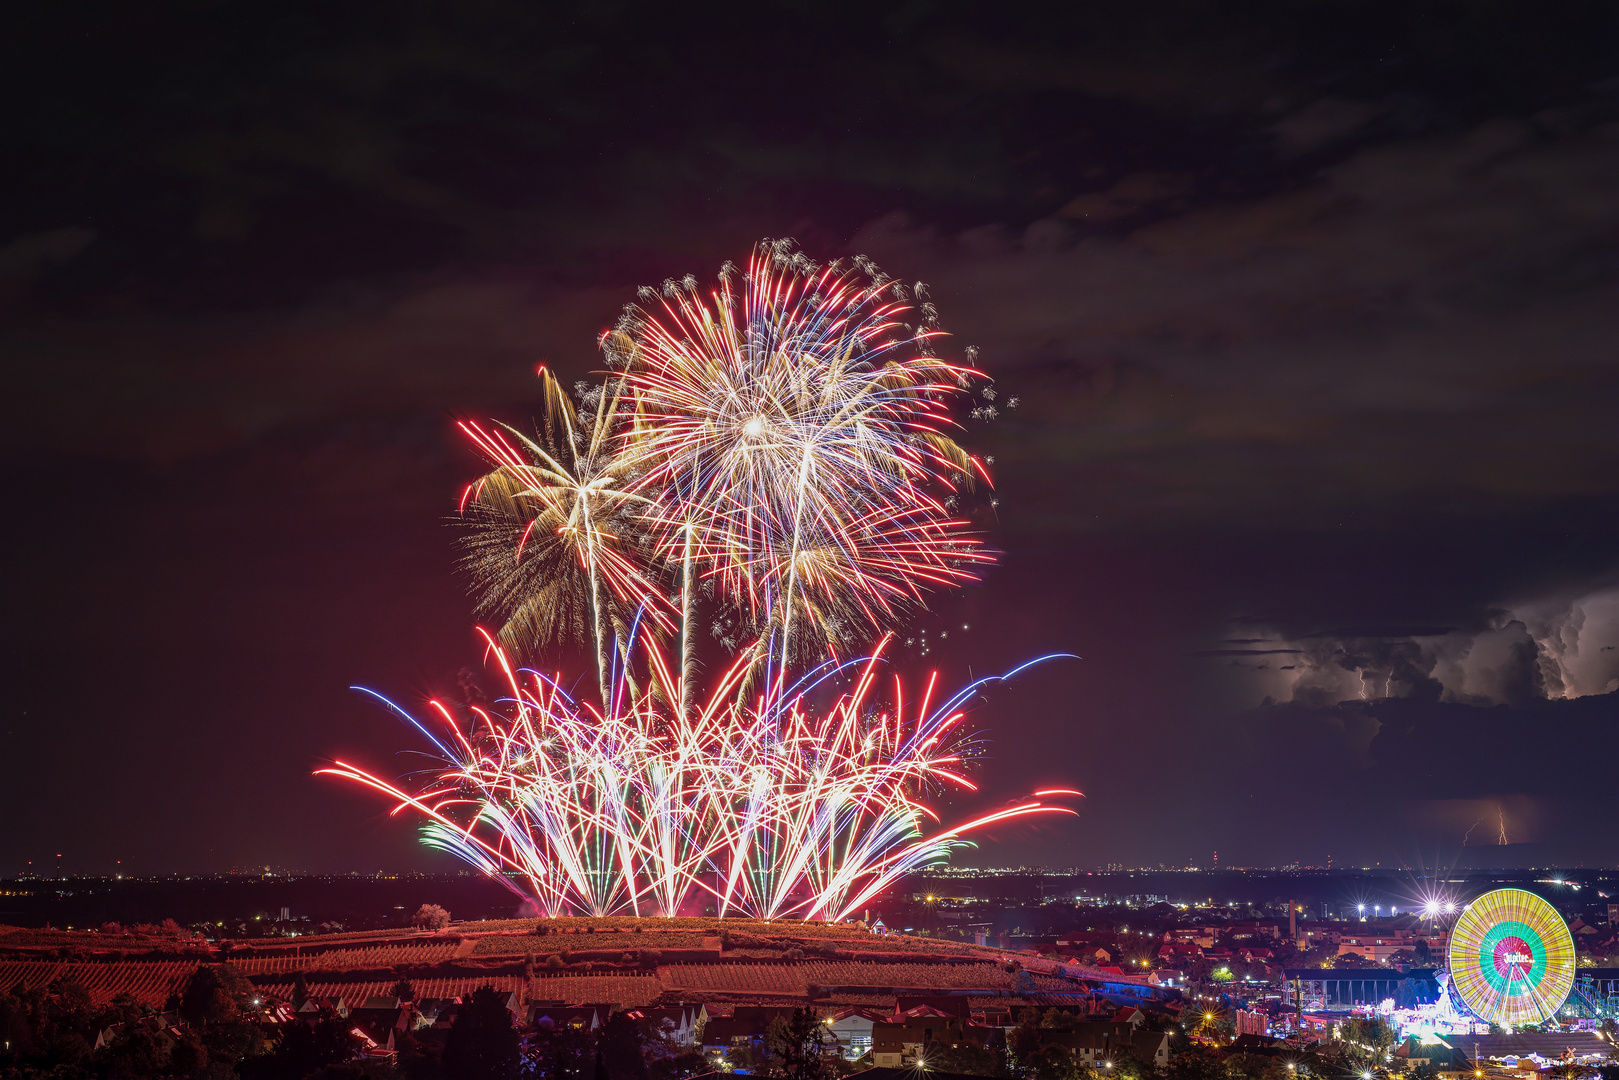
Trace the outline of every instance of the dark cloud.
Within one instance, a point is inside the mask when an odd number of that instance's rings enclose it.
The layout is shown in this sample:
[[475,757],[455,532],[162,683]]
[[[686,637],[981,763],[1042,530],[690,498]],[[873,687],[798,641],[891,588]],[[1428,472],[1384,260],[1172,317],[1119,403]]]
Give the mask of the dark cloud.
[[1265,747],[1279,747],[1309,779],[1308,792],[1289,783],[1282,788],[1318,826],[1317,813],[1350,812],[1370,836],[1351,847],[1342,835],[1320,835],[1310,857],[1324,861],[1327,847],[1336,847],[1341,862],[1381,859],[1456,859],[1466,825],[1488,813],[1490,828],[1471,842],[1495,842],[1498,809],[1504,814],[1510,840],[1545,844],[1542,854],[1571,863],[1613,862],[1619,855],[1611,837],[1593,845],[1584,840],[1583,821],[1604,814],[1603,784],[1583,782],[1571,761],[1608,762],[1619,749],[1619,697],[1607,696],[1569,701],[1483,708],[1406,699],[1323,707],[1301,704],[1268,706],[1245,713],[1237,720],[1246,747],[1263,754]]
[[[411,698],[450,685],[479,658],[444,516],[474,463],[451,433],[459,412],[525,422],[535,407],[535,363],[580,375],[595,366],[593,336],[641,284],[690,271],[705,277],[760,236],[794,235],[817,257],[862,253],[932,287],[944,324],[1000,380],[999,417],[967,435],[996,460],[1005,566],[927,617],[955,633],[928,660],[980,675],[1056,649],[1084,655],[996,693],[977,715],[993,739],[985,797],[1002,797],[1050,774],[1090,792],[1081,827],[1057,836],[1006,835],[983,859],[1184,860],[1213,844],[1257,862],[1307,860],[1318,845],[1380,857],[1348,806],[1375,805],[1388,844],[1463,829],[1493,806],[1592,859],[1608,839],[1585,803],[1509,766],[1549,767],[1543,745],[1610,751],[1603,711],[1616,697],[1619,359],[1619,16],[1609,4],[1555,3],[1526,20],[1514,5],[1075,4],[1041,13],[940,1],[880,12],[834,5],[722,5],[695,21],[684,8],[486,3],[448,7],[278,4],[42,7],[20,16],[0,44],[0,87],[13,102],[0,195],[0,350],[15,403],[2,437],[8,494],[22,524],[7,532],[5,812],[39,824],[0,843],[0,873],[37,850],[67,848],[98,868],[121,852],[145,868],[208,868],[242,860],[341,869],[429,859],[371,803],[305,779],[322,755],[352,751],[379,762],[402,734],[346,694],[359,681]],[[1288,770],[1326,770],[1334,803],[1289,825]],[[1475,786],[1448,775],[1461,751]]]

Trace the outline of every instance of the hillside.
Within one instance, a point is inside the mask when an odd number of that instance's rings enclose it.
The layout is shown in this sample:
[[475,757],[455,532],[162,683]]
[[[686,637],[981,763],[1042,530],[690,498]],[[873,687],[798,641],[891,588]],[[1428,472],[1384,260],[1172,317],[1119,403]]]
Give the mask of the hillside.
[[[1079,1003],[1098,991],[1098,972],[1029,955],[904,935],[875,935],[856,925],[701,919],[561,918],[460,923],[446,931],[384,931],[212,944],[189,938],[0,928],[0,987],[38,988],[61,978],[82,984],[99,1003],[124,993],[161,1008],[200,964],[227,961],[236,966],[269,998],[288,999],[300,971],[311,993],[350,1001],[388,994],[401,977],[410,980],[419,998],[458,997],[486,983],[519,994],[524,1002],[637,1006],[677,1002],[892,1006],[900,996],[969,997],[976,1010]],[[1112,978],[1113,994],[1148,993],[1147,987]]]

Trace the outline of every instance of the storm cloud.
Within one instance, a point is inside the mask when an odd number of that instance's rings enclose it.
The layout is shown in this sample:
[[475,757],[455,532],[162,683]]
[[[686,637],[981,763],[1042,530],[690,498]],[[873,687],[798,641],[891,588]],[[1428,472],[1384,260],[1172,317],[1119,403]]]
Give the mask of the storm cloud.
[[[307,778],[331,754],[386,764],[409,736],[345,689],[364,682],[412,703],[480,663],[447,515],[477,463],[452,433],[457,415],[531,421],[539,362],[575,379],[600,366],[594,336],[645,283],[715,271],[761,236],[794,236],[815,259],[865,254],[905,281],[927,281],[954,351],[974,345],[999,394],[962,437],[994,461],[1003,565],[921,619],[947,683],[1066,652],[975,704],[988,755],[975,774],[989,803],[1051,780],[1087,790],[1081,819],[1040,835],[1010,829],[970,858],[991,862],[1235,862],[1408,859],[1496,823],[1571,860],[1619,859],[1598,794],[1611,787],[1619,682],[1619,114],[1619,14],[1603,5],[1427,7],[1188,3],[1071,5],[1036,17],[980,4],[722,6],[700,25],[683,9],[478,3],[452,8],[276,5],[38,8],[0,42],[0,78],[11,101],[0,203],[0,349],[14,406],[0,437],[9,502],[1,810],[33,825],[0,838],[0,873],[61,850],[70,869],[217,869],[243,863],[338,870],[441,865],[373,804]],[[895,666],[920,672],[923,656],[897,647]]]

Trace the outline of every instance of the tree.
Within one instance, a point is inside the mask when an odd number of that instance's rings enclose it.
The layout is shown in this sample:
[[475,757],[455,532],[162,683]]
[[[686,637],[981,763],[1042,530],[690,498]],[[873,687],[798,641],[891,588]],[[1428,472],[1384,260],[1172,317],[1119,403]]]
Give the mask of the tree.
[[537,1075],[545,1080],[587,1080],[593,1073],[596,1040],[583,1028],[565,1024],[557,1025],[543,1023],[535,1026],[530,1042]]
[[1216,1036],[1229,1029],[1232,1025],[1230,1018],[1218,1008],[1208,1007],[1199,1009],[1193,1008],[1197,1011],[1187,1010],[1181,1016],[1188,1036],[1201,1039],[1208,1039]]
[[598,1033],[603,1068],[609,1080],[646,1080],[647,1074],[645,1041],[641,1027],[625,1013],[619,1012],[612,1015]]
[[1060,1011],[1053,1007],[1047,1009],[1042,1016],[1040,1024],[1042,1028],[1064,1031],[1072,1031],[1075,1023],[1075,1019],[1072,1013],[1066,1010]]
[[426,929],[439,930],[447,928],[451,920],[448,910],[437,904],[422,904],[414,914],[412,921],[415,926]]
[[929,1054],[927,1060],[928,1069],[936,1072],[1005,1078],[1011,1076],[1011,1070],[1004,1050],[971,1043],[963,1043],[952,1047],[944,1047]]
[[347,1062],[353,1057],[358,1041],[347,1023],[334,1016],[327,1016],[314,1023],[295,1020],[285,1025],[280,1043],[271,1053],[243,1062],[242,1071],[247,1080],[278,1080],[283,1077],[305,1077],[319,1070]]
[[516,1080],[520,1063],[520,1040],[502,996],[489,984],[473,993],[460,1010],[446,1039],[443,1058],[445,1076],[450,1080]]
[[1020,1072],[1028,1080],[1077,1080],[1079,1074],[1072,1053],[1064,1046],[1053,1044],[1035,1050],[1019,1059]]
[[186,1033],[177,1040],[170,1051],[170,1072],[177,1077],[190,1077],[198,1075],[207,1067],[209,1061],[207,1050],[194,1034]]
[[111,1043],[95,1054],[95,1063],[99,1072],[113,1080],[133,1080],[144,1077],[156,1076],[169,1070],[170,1056],[168,1049],[146,1023],[125,1022]]
[[1227,1077],[1231,1080],[1288,1080],[1291,1075],[1284,1062],[1275,1057],[1258,1054],[1243,1053],[1230,1055],[1224,1063]]
[[1124,1046],[1113,1052],[1111,1068],[1108,1070],[1111,1080],[1152,1080],[1156,1073],[1154,1065],[1141,1059],[1130,1046]]
[[1188,1047],[1183,1051],[1172,1055],[1165,1070],[1166,1080],[1225,1080],[1225,1066],[1221,1056],[1207,1051]]
[[392,992],[394,997],[403,1002],[411,1002],[415,1000],[416,993],[412,983],[406,978],[401,978],[395,985]]
[[292,990],[292,1003],[295,1009],[301,1008],[310,996],[308,984],[304,972],[298,971],[295,977]]
[[1563,1064],[1546,1069],[1546,1074],[1556,1080],[1601,1080],[1602,1072],[1593,1066],[1576,1064]]
[[791,1080],[824,1080],[833,1075],[827,1030],[819,1015],[810,1007],[802,1007],[785,1016],[779,1015],[772,1021],[765,1041],[770,1055],[769,1074]]
[[198,967],[188,980],[182,992],[179,1011],[183,1019],[196,1028],[204,1028],[209,1025],[233,1022],[240,1018],[240,1008],[220,972],[226,965],[204,965]]
[[1383,1019],[1374,1016],[1369,1018],[1351,1017],[1342,1020],[1339,1025],[1339,1052],[1343,1058],[1357,1069],[1377,1068],[1385,1063],[1387,1053],[1395,1043],[1395,1033]]
[[1009,1034],[1008,1046],[1012,1056],[1019,1068],[1023,1068],[1026,1059],[1039,1050],[1041,1045],[1040,1026],[1040,1015],[1033,1007],[1021,1010],[1018,1017],[1019,1023]]

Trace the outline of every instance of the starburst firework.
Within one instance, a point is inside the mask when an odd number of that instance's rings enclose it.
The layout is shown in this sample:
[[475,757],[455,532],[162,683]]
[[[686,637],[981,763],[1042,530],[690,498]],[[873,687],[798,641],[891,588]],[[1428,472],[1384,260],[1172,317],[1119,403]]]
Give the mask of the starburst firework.
[[871,640],[922,599],[924,589],[969,581],[973,564],[989,558],[951,503],[984,470],[949,437],[951,404],[977,372],[933,356],[931,316],[911,307],[905,288],[875,272],[837,264],[820,267],[769,242],[757,249],[744,275],[728,269],[705,297],[690,278],[633,312],[616,343],[638,415],[626,451],[645,467],[641,487],[655,502],[651,522],[660,553],[671,566],[689,566],[743,604],[787,659],[811,650],[793,650],[795,631],[805,642],[839,648]]
[[[939,703],[935,677],[917,700],[879,678],[888,633],[933,588],[961,584],[988,558],[959,501],[987,472],[953,440],[952,408],[981,375],[935,356],[936,319],[920,285],[910,292],[865,261],[818,267],[782,242],[762,242],[743,275],[728,266],[706,297],[691,278],[650,291],[601,339],[610,370],[574,404],[542,368],[546,420],[536,436],[464,422],[492,469],[462,495],[471,530],[467,560],[480,593],[480,611],[503,619],[488,643],[506,688],[500,704],[454,711],[435,701],[435,727],[411,720],[432,742],[439,764],[413,789],[341,761],[323,771],[368,785],[425,816],[424,839],[514,886],[546,912],[678,914],[697,897],[723,913],[841,919],[905,873],[944,860],[969,830],[1010,818],[1073,811],[1035,797],[931,835],[928,793],[972,786],[961,771],[973,744],[961,731],[962,705],[986,679]],[[592,643],[599,700],[575,700],[557,678],[514,666],[509,657],[575,639]],[[705,694],[698,685],[698,634],[706,605],[728,659]],[[873,654],[850,661],[849,649],[877,638]]]
[[[696,894],[723,914],[842,919],[906,873],[942,862],[970,830],[1008,818],[1073,811],[1034,797],[926,837],[923,824],[935,818],[921,796],[940,787],[974,788],[961,772],[969,742],[958,734],[965,700],[991,679],[980,681],[945,701],[934,700],[935,682],[909,703],[897,678],[889,698],[881,701],[879,655],[843,664],[829,661],[781,693],[741,699],[734,692],[745,673],[745,659],[728,670],[706,703],[682,720],[649,692],[638,697],[620,684],[605,710],[575,701],[551,677],[513,667],[492,638],[488,642],[507,686],[500,708],[471,707],[467,723],[436,701],[440,734],[417,722],[436,748],[442,766],[421,789],[412,792],[343,761],[321,771],[367,784],[428,817],[424,839],[491,874],[514,875],[546,914],[680,914]],[[847,675],[851,685],[823,709],[808,701],[825,682]]]

